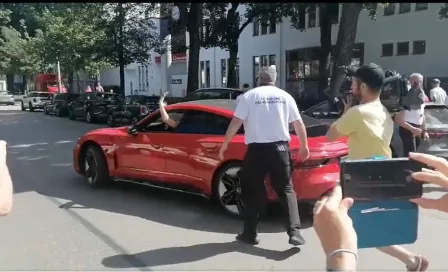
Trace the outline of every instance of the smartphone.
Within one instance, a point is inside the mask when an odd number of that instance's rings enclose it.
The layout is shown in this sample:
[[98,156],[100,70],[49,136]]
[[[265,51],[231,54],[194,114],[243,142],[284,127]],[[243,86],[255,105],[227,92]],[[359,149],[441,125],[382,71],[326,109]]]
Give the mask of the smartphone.
[[372,248],[415,243],[418,237],[418,227],[419,213],[418,206],[406,199],[397,199],[395,200],[369,201],[365,202],[355,202],[349,211],[349,215],[352,220],[354,228],[358,237],[358,248]]
[[422,196],[423,190],[422,183],[414,180],[411,176],[412,172],[420,172],[425,165],[417,161],[406,158],[378,159],[355,160],[345,160],[341,161],[340,181],[344,196],[352,198],[356,201],[389,200],[394,199],[403,199],[418,198]]

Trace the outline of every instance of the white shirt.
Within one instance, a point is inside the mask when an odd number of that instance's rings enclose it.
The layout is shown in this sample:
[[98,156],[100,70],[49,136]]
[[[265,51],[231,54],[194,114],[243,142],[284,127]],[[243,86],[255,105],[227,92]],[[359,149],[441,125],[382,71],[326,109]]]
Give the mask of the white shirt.
[[430,90],[430,95],[431,101],[432,101],[439,104],[444,104],[447,97],[447,95],[445,91],[440,87],[436,87]]
[[256,143],[267,143],[281,141],[290,141],[289,123],[296,121],[301,119],[300,113],[293,97],[285,91],[274,86],[262,86],[250,90],[238,97],[238,104],[234,114],[235,117],[244,120],[245,140],[245,144]]
[[410,123],[417,125],[422,125],[423,123],[423,117],[425,104],[422,104],[420,109],[412,110],[405,110],[404,115],[404,121]]

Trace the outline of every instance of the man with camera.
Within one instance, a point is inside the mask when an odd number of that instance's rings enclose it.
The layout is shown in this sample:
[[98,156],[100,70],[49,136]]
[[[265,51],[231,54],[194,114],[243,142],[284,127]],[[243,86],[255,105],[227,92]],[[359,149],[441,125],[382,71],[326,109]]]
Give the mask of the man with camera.
[[[371,63],[362,66],[356,70],[354,67],[349,67],[347,71],[348,76],[352,76],[352,96],[348,96],[347,101],[344,101],[345,106],[344,113],[330,128],[326,136],[328,141],[333,141],[343,136],[348,137],[348,159],[365,159],[377,156],[388,158],[392,157],[390,145],[394,129],[394,123],[389,112],[382,104],[380,100],[380,96],[382,88],[385,82],[385,74],[382,68],[375,64]],[[402,261],[407,267],[409,271],[425,271],[429,264],[425,257],[417,255],[408,251],[400,246],[392,246],[377,249]],[[359,101],[359,105],[352,105],[355,99]]]

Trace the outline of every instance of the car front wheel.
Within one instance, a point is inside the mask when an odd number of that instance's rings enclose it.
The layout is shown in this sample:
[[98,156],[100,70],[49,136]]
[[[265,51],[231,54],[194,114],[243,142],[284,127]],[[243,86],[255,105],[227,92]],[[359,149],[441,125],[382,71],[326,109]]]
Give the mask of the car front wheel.
[[240,172],[242,168],[240,163],[230,163],[221,169],[213,182],[213,199],[220,207],[222,209],[229,214],[237,217],[241,217],[243,212],[244,205],[241,192],[241,187]]
[[115,125],[114,120],[112,114],[109,114],[107,118],[107,125],[110,127],[114,127]]
[[76,119],[74,115],[73,111],[70,107],[69,109],[68,116],[70,120],[75,120]]
[[92,123],[94,122],[93,117],[89,109],[86,113],[86,120],[88,123]]
[[34,111],[34,109],[31,102],[29,102],[29,111],[32,112]]
[[84,159],[84,175],[87,182],[91,188],[97,188],[104,187],[110,184],[112,180],[110,176],[109,177],[109,172],[105,156],[100,147],[96,146],[90,146],[86,151]]
[[48,112],[48,110],[46,106],[44,106],[44,114],[46,115],[50,114]]
[[26,109],[22,100],[21,105],[21,111],[25,111]]
[[55,111],[55,115],[59,117],[61,117],[61,115],[60,108],[58,107],[56,107]]

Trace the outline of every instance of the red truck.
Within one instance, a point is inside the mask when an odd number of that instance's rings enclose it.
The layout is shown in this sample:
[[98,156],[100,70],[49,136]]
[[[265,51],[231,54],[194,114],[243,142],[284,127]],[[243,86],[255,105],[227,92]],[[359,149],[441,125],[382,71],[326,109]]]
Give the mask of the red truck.
[[[46,92],[57,93],[58,91],[58,83],[57,74],[49,73],[45,73],[47,74],[40,74],[35,76],[34,85],[35,83],[35,91],[40,92]],[[67,91],[66,87],[61,83],[61,87],[60,91],[65,94]],[[61,82],[63,80],[61,75]]]

